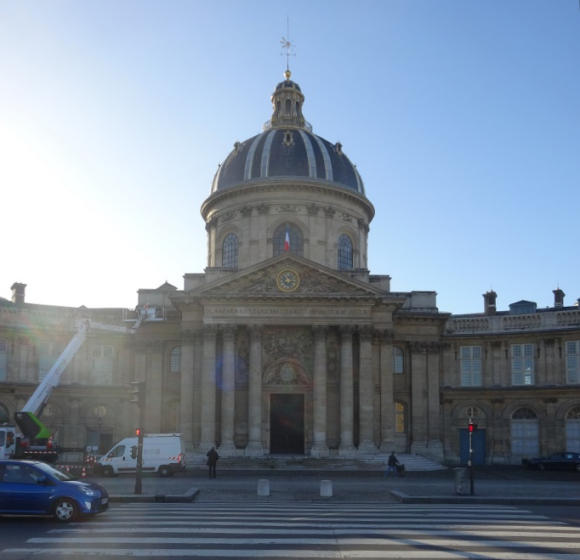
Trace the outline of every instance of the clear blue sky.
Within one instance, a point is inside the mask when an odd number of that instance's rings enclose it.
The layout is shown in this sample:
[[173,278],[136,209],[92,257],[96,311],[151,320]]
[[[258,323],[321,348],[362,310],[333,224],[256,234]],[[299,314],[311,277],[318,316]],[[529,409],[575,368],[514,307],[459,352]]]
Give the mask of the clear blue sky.
[[181,289],[183,273],[203,271],[206,265],[206,232],[198,209],[209,193],[214,171],[235,143],[258,133],[272,112],[269,98],[286,65],[279,46],[290,16],[290,37],[297,46],[289,64],[306,97],[304,113],[318,135],[343,144],[344,151],[358,167],[377,213],[370,229],[369,266],[373,274],[390,274],[394,291],[435,290],[440,311],[469,313],[483,310],[482,293],[495,289],[500,310],[521,298],[536,301],[541,308],[552,304],[557,285],[567,293],[566,304],[572,305],[580,295],[579,225],[580,201],[580,11],[578,0],[468,0],[288,1],[0,0],[0,187],[2,256],[0,267],[0,296],[9,298],[12,282],[26,282],[28,302],[88,307],[135,307],[138,288],[155,288],[167,280]]

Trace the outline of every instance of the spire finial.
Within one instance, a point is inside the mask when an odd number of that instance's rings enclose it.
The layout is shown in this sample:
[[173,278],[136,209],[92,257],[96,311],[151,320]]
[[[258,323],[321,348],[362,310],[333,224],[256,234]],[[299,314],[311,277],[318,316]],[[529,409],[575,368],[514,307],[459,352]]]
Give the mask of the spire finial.
[[289,56],[295,56],[295,53],[291,51],[294,47],[294,44],[290,41],[289,24],[289,17],[287,17],[287,30],[286,37],[283,36],[281,39],[282,51],[281,55],[286,55],[286,69],[284,73],[286,80],[290,80],[291,72],[289,68]]

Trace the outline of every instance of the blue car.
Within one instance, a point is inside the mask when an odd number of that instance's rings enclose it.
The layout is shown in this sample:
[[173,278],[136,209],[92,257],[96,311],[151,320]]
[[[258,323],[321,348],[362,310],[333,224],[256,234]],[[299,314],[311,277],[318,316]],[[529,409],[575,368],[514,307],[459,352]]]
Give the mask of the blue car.
[[70,522],[84,515],[90,515],[102,512],[108,508],[109,498],[106,488],[90,482],[75,480],[70,476],[45,463],[35,461],[17,460],[1,460],[0,465],[0,515],[46,515],[53,516],[58,522]]

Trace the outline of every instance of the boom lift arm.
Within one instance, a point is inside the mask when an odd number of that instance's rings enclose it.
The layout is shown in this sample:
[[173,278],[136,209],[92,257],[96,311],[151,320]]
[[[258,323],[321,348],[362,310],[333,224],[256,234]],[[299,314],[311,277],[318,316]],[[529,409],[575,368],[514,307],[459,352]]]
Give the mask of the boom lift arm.
[[80,321],[77,326],[77,331],[66,347],[20,411],[15,413],[15,420],[23,435],[30,439],[48,439],[51,434],[38,418],[46,404],[54,388],[58,386],[62,374],[86,339],[89,329],[97,329],[122,333],[134,333],[141,323],[141,319],[131,328],[112,325],[106,325],[88,320]]

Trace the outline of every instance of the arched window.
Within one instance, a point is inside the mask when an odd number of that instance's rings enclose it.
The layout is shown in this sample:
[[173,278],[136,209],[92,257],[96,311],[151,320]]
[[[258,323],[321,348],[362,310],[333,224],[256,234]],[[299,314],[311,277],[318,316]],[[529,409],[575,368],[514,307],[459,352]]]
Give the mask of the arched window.
[[483,415],[481,410],[479,408],[472,406],[470,406],[466,408],[464,412],[464,416],[467,420],[471,419],[478,420],[476,419],[482,420],[484,415]]
[[537,417],[536,413],[532,410],[529,408],[520,408],[513,413],[512,418],[513,419],[519,419],[517,420],[526,419],[536,419]]
[[170,373],[179,373],[181,368],[181,347],[176,347],[171,350],[170,359]]
[[393,347],[393,374],[403,374],[404,370],[404,359],[403,350],[398,347]]
[[580,406],[576,406],[569,411],[567,415],[567,419],[571,419],[580,420]]
[[236,235],[232,233],[228,233],[223,241],[222,250],[222,266],[225,267],[237,268],[238,264],[238,239]]
[[345,234],[341,234],[338,241],[338,270],[351,270],[353,267],[353,245],[350,237]]
[[275,231],[273,237],[273,256],[277,256],[286,252],[287,252],[301,256],[303,255],[303,238],[301,230],[291,223],[283,223]]

